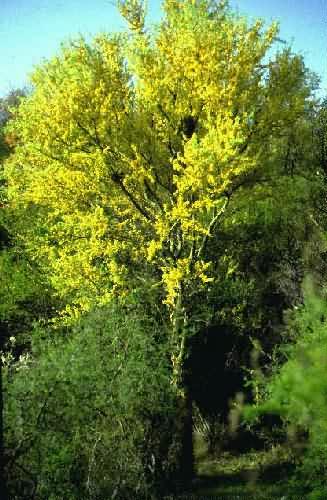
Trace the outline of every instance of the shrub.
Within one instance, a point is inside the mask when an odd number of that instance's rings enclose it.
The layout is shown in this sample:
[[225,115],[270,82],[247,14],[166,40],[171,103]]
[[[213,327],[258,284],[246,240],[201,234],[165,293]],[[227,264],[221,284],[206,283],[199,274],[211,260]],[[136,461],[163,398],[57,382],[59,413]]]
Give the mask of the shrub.
[[[164,459],[169,442],[168,432],[173,414],[173,402],[169,380],[169,370],[162,329],[148,317],[143,317],[131,306],[120,307],[114,305],[95,310],[76,325],[69,334],[37,329],[33,332],[32,353],[7,366],[5,375],[6,403],[5,419],[8,424],[5,441],[13,452],[9,475],[13,498],[30,498],[35,491],[33,498],[54,500],[69,499],[150,498],[159,487],[168,465]],[[160,429],[155,429],[160,421]]]
[[327,307],[324,300],[313,293],[312,289],[307,289],[305,304],[294,312],[288,323],[288,328],[292,331],[295,342],[281,349],[286,361],[281,367],[275,369],[275,373],[262,390],[263,400],[257,407],[247,408],[245,413],[246,417],[252,419],[264,413],[279,414],[285,423],[297,463],[297,474],[295,481],[308,491],[308,497],[313,499],[326,498],[325,489],[327,485],[327,316]]

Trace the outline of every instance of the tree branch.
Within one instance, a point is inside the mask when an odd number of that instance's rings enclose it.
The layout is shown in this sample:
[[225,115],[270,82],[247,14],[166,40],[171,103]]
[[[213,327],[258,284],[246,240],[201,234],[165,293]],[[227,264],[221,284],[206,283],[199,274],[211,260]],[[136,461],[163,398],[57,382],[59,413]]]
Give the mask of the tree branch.
[[100,148],[101,152],[104,149],[97,135],[96,131],[95,130],[96,135],[94,137],[89,130],[85,127],[77,120],[76,119],[76,123],[80,129],[81,130],[87,135],[93,144],[94,145],[99,148]]
[[146,179],[144,181],[144,185],[149,194],[154,201],[158,205],[161,210],[162,212],[163,210],[163,206],[160,199],[157,196],[155,192],[156,191],[153,191],[150,185]]
[[127,189],[124,184],[123,181],[122,177],[118,174],[112,174],[111,179],[119,186],[122,191],[139,213],[149,221],[154,222],[154,218],[143,208],[133,196]]
[[211,234],[221,215],[223,215],[229,203],[231,195],[227,196],[225,201],[222,207],[219,211],[215,213],[210,222],[208,226],[207,231],[197,252],[197,258],[201,258],[200,257],[206,246],[208,241],[208,239],[211,235]]

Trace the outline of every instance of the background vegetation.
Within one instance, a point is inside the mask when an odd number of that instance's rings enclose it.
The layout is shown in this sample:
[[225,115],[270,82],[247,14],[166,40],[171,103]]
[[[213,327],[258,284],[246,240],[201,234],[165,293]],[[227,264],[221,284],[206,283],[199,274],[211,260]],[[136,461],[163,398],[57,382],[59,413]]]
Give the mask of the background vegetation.
[[205,491],[204,482],[214,476],[219,494],[231,492],[223,481],[241,481],[234,490],[263,498],[267,490],[255,482],[280,471],[284,495],[300,494],[312,498],[326,498],[325,280],[326,234],[326,105],[315,98],[317,78],[306,68],[301,57],[279,42],[277,24],[265,27],[260,19],[251,23],[235,14],[226,2],[206,0],[164,0],[164,17],[158,26],[147,26],[143,1],[121,0],[117,5],[130,27],[126,33],[99,35],[89,44],[82,38],[63,46],[60,53],[34,70],[31,89],[14,91],[0,100],[0,326],[1,330],[0,415],[0,496],[4,499],[158,499],[189,491]]

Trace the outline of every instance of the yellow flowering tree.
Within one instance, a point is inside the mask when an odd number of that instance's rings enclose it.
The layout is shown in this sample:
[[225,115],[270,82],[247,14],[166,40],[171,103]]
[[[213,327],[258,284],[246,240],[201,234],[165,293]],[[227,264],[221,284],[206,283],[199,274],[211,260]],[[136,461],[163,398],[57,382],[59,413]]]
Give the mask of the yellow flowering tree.
[[16,234],[49,277],[51,284],[67,305],[66,312],[73,316],[97,304],[109,302],[113,295],[125,294],[138,285],[159,288],[171,322],[172,381],[180,397],[184,399],[183,370],[188,335],[195,329],[191,302],[198,291],[208,286],[214,278],[206,251],[208,243],[237,192],[260,181],[262,174],[274,168],[274,160],[279,158],[281,149],[303,130],[311,90],[302,60],[287,49],[278,53],[269,63],[267,54],[277,35],[278,27],[274,24],[266,29],[260,19],[251,24],[231,12],[226,2],[211,0],[163,0],[164,15],[158,26],[147,28],[143,3],[137,0],[120,0],[119,7],[131,28],[129,33],[97,36],[90,45],[82,39],[63,47],[58,56],[40,66],[32,76],[33,91],[22,104],[10,132],[18,145],[6,168],[10,209],[15,213]]

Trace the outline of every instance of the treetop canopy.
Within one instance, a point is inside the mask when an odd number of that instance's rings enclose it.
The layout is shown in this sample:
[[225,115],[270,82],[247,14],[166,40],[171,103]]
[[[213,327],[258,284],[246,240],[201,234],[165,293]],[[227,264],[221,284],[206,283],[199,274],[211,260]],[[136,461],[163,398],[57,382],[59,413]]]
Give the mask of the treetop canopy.
[[53,286],[66,301],[69,309],[88,309],[91,304],[107,302],[114,293],[125,293],[148,273],[153,283],[162,286],[165,303],[174,308],[180,289],[187,290],[203,286],[212,279],[206,246],[235,192],[258,181],[263,173],[275,171],[282,162],[280,151],[295,143],[306,128],[306,117],[311,105],[311,83],[301,57],[293,54],[286,48],[267,63],[267,53],[277,36],[278,28],[276,23],[265,29],[260,19],[251,24],[232,13],[226,3],[206,0],[167,0],[163,2],[164,15],[157,27],[146,29],[143,3],[136,0],[121,0],[118,5],[132,28],[131,33],[100,35],[89,44],[82,38],[64,47],[59,55],[39,66],[32,76],[33,92],[25,98],[9,128],[16,138],[17,147],[6,167],[9,208],[16,216],[17,237],[44,269]]

